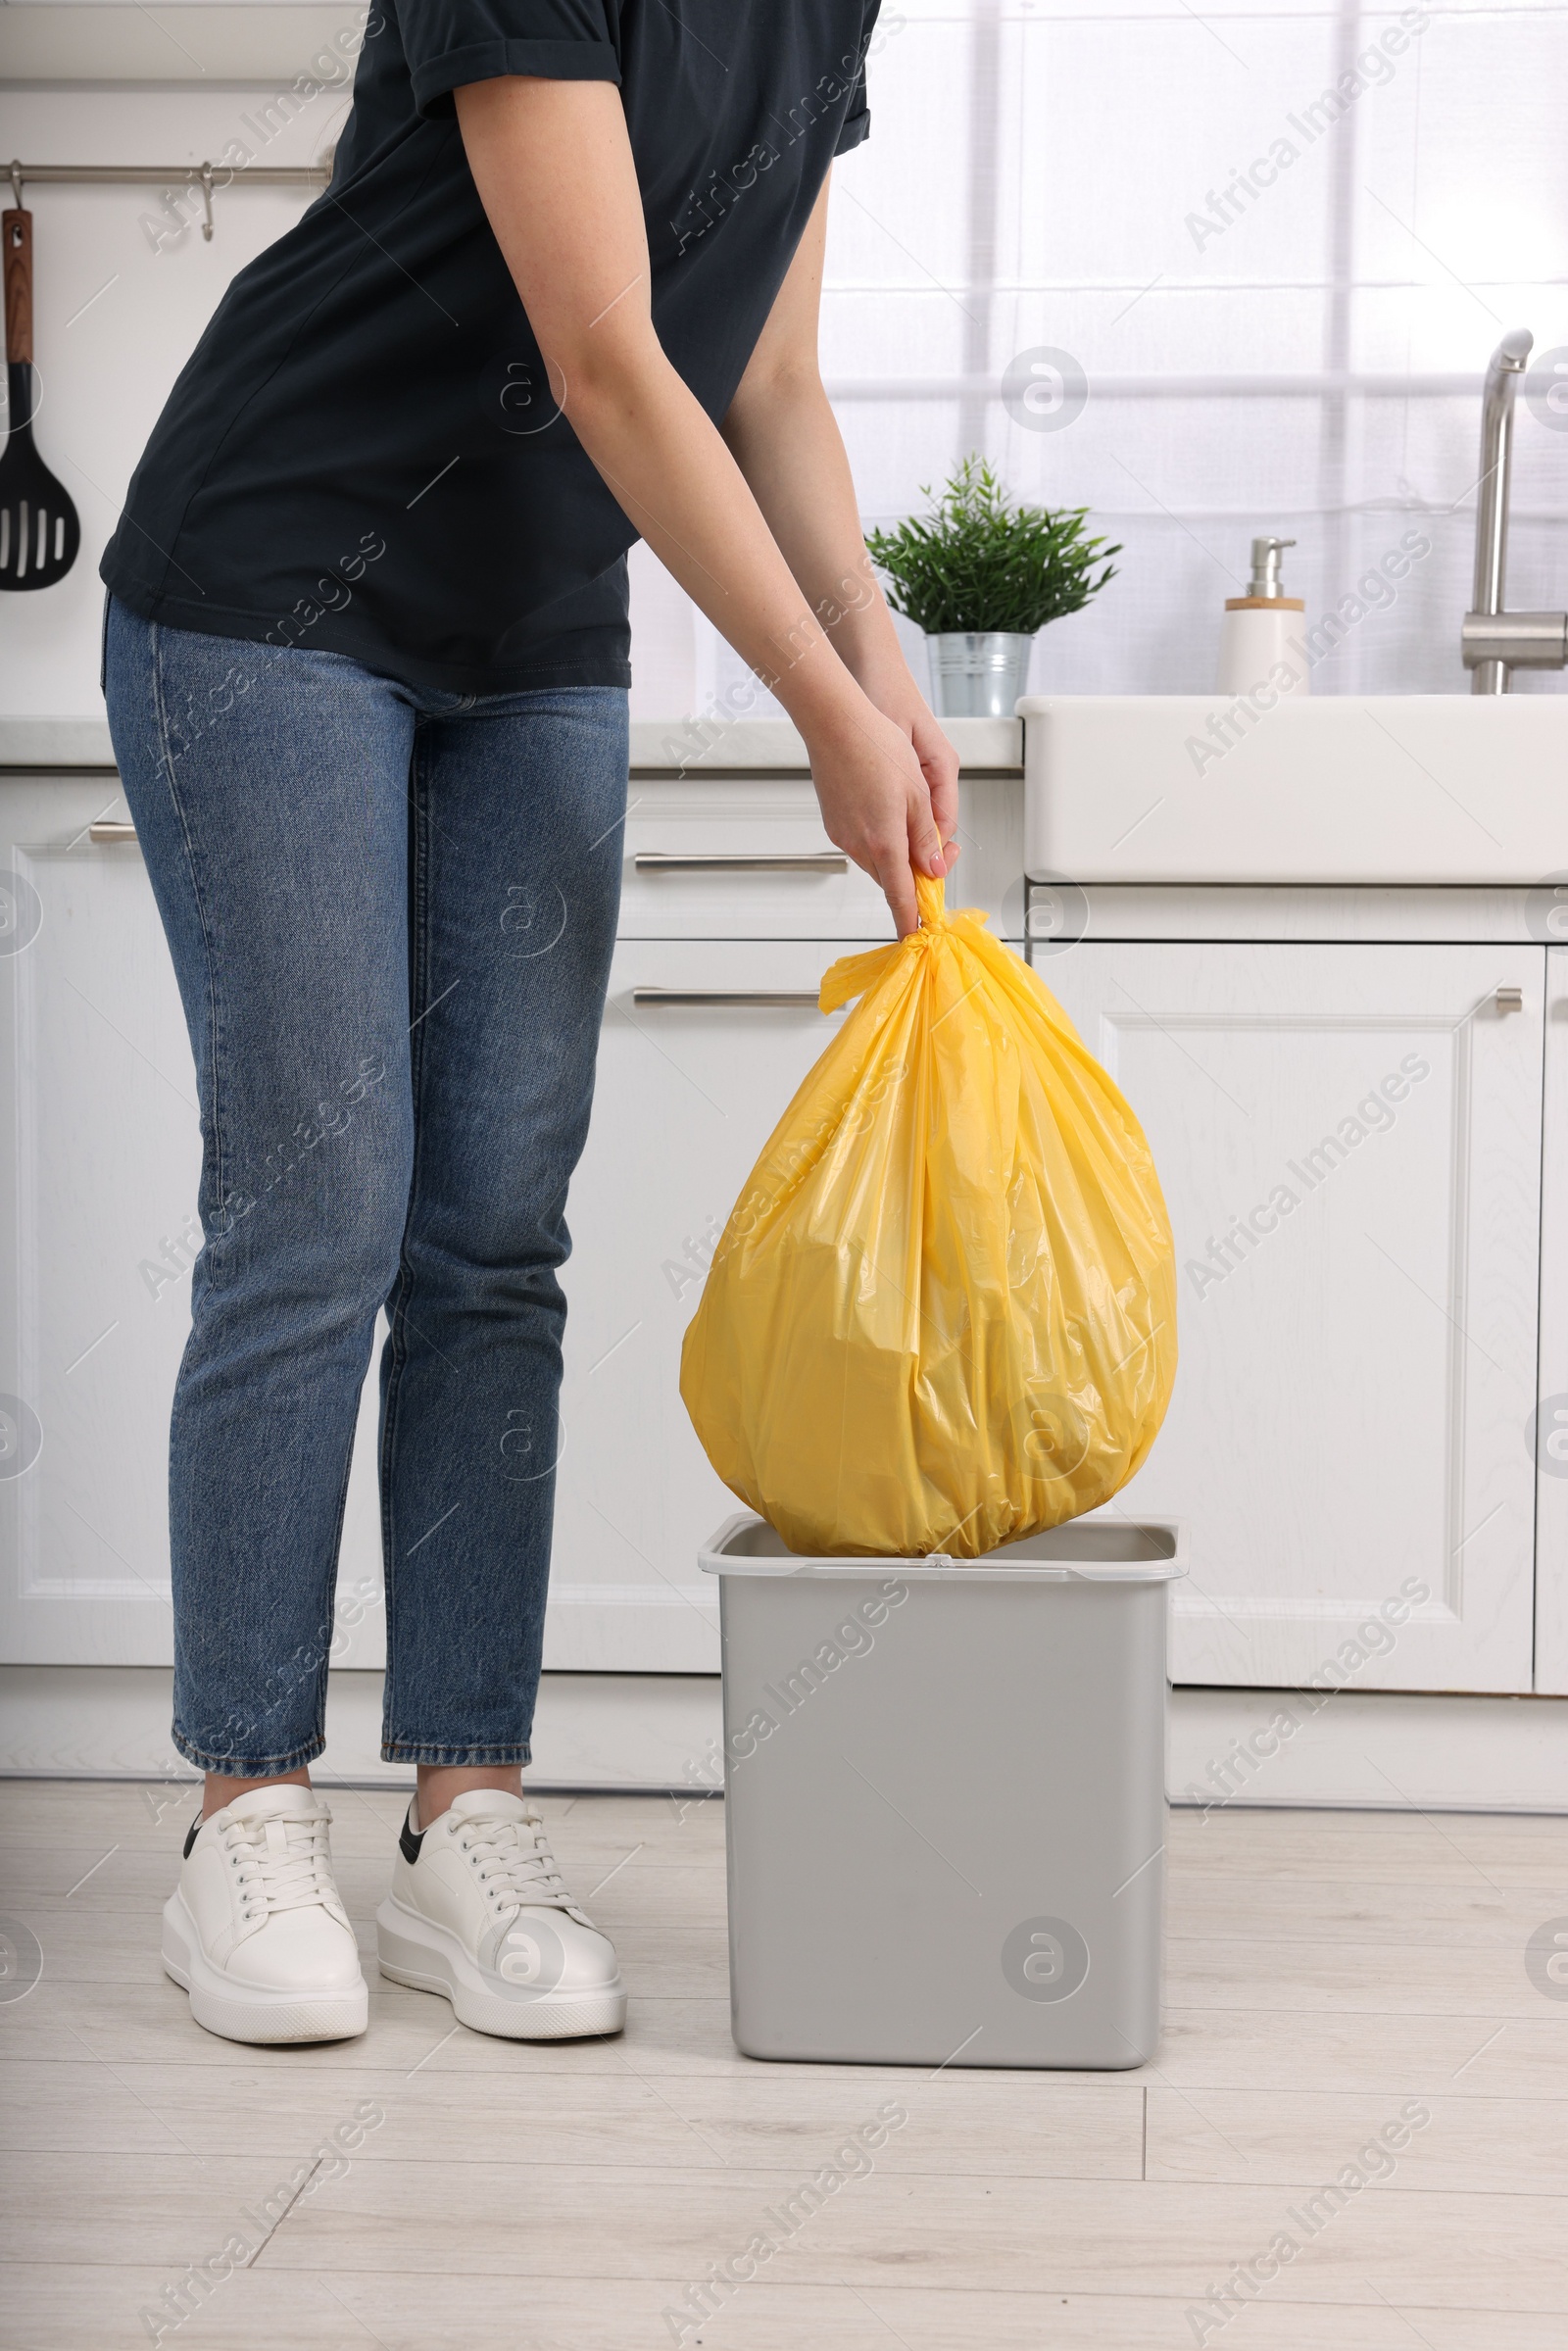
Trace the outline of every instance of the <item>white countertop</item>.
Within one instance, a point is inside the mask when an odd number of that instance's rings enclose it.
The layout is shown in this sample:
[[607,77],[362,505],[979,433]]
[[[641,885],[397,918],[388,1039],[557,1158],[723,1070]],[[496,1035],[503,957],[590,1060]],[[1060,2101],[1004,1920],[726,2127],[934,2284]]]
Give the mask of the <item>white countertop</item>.
[[106,718],[0,717],[0,768],[42,769],[54,767],[73,769],[116,766]]
[[[709,772],[766,769],[805,772],[808,765],[805,744],[793,724],[779,719],[632,721],[630,767],[639,773]],[[944,729],[958,752],[964,770],[1022,772],[1022,724],[1018,719],[959,718],[944,721]]]
[[[717,723],[675,719],[632,721],[630,765],[638,773],[768,771],[805,772],[808,766],[804,743],[792,724],[779,720],[742,719]],[[0,717],[0,768],[37,770],[111,767],[115,762],[106,719],[43,717]],[[948,721],[946,729],[967,771],[1022,772],[1022,728],[1019,720],[967,718]]]

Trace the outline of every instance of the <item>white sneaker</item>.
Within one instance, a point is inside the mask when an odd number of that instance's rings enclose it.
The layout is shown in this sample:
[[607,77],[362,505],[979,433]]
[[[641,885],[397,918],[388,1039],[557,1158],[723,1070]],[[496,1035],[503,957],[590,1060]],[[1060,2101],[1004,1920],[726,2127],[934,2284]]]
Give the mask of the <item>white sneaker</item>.
[[420,1833],[404,1824],[391,1892],[377,1911],[379,1967],[383,1977],[448,1997],[458,2021],[477,2031],[517,2039],[546,2039],[614,2033],[623,2028],[626,2004],[613,1946],[570,1897],[551,1852],[540,1815],[518,1796],[493,1790],[471,1790]]
[[368,2030],[368,1996],[354,1934],[332,1878],[328,1843],[329,1810],[314,1789],[287,1784],[252,1790],[216,1814],[194,1823],[185,1844],[179,1886],[164,1910],[162,1956],[166,1972],[189,1993],[193,2020],[216,2035],[250,2043],[313,2041],[357,2036]]

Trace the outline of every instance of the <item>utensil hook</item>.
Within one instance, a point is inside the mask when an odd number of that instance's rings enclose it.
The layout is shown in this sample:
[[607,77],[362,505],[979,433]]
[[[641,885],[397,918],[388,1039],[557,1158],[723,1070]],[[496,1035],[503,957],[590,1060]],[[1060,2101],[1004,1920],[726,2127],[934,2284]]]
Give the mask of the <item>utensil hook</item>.
[[202,230],[204,241],[211,242],[214,234],[214,225],[212,205],[213,183],[213,168],[210,161],[203,163],[200,169],[200,179],[203,193],[204,209],[204,219]]
[[15,208],[20,211],[24,209],[24,184],[20,163],[14,159],[8,169],[14,194]]

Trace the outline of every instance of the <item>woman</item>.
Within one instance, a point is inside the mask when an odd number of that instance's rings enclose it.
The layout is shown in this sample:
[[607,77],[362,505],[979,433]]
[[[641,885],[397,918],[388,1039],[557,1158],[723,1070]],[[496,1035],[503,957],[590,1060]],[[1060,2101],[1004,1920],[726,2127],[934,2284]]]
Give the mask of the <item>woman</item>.
[[828,835],[882,885],[901,935],[916,926],[912,869],[943,875],[955,859],[956,761],[908,673],[867,565],[852,484],[814,357],[829,163],[867,131],[862,61],[878,0],[377,0],[330,189],[229,291],[160,418],[108,555],[105,683],[117,755],[176,966],[200,1080],[204,1237],[171,1435],[176,1745],[208,1778],[165,1925],[164,1962],[208,2029],[239,2040],[298,2040],[363,2032],[368,2000],[307,1766],[319,1752],[336,1556],[356,1411],[377,1307],[388,1309],[380,1439],[388,1638],[383,1755],[417,1768],[417,1789],[378,1926],[382,1972],[449,1996],[463,2022],[518,2038],[618,2030],[625,2008],[613,1951],[567,1893],[520,1786],[537,1682],[548,1571],[568,1177],[583,1146],[616,909],[627,765],[626,550],[639,533],[783,704],[807,743]]

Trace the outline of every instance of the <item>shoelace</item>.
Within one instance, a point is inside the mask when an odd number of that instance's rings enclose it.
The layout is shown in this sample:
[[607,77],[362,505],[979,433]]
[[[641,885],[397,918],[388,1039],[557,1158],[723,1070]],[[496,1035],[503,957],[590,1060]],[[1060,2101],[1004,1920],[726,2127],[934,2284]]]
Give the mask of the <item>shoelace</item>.
[[335,1890],[330,1871],[327,1819],[236,1820],[223,1831],[222,1847],[238,1877],[241,1906],[247,1918],[315,1905],[334,1898]]
[[530,1810],[520,1821],[511,1817],[467,1816],[459,1832],[460,1847],[473,1859],[478,1876],[493,1899],[503,1906],[540,1906],[575,1910],[545,1835],[543,1818]]

